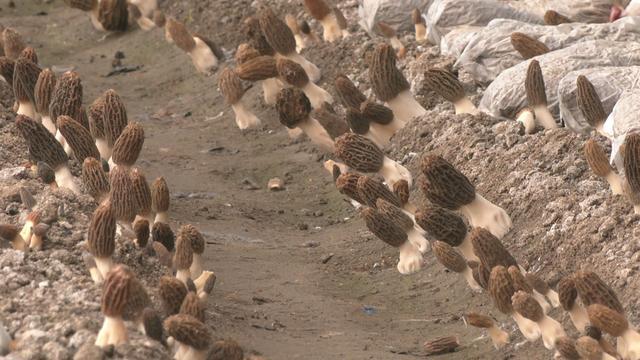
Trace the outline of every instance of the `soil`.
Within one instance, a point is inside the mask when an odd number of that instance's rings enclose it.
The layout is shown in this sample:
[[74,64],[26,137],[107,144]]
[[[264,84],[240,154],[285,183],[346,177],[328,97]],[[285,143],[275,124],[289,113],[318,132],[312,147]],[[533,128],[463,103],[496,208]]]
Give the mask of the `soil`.
[[[424,358],[423,342],[446,335],[457,335],[462,346],[455,353],[438,356],[443,359],[548,359],[553,356],[539,344],[524,343],[511,321],[495,310],[486,294],[472,293],[458,276],[445,270],[427,253],[425,269],[412,276],[402,276],[396,271],[397,251],[370,235],[356,211],[336,189],[321,162],[327,158],[307,140],[290,140],[274,109],[263,104],[260,89],[251,88],[244,98],[263,123],[261,128],[242,132],[235,125],[233,113],[216,88],[217,77],[197,75],[188,56],[164,40],[164,32],[135,30],[119,35],[105,36],[94,31],[86,14],[66,8],[62,2],[18,1],[13,8],[1,0],[0,23],[17,28],[37,51],[42,67],[73,68],[82,76],[85,105],[112,87],[125,101],[129,118],[145,126],[146,141],[137,164],[150,180],[164,175],[171,190],[171,224],[174,229],[187,222],[195,225],[206,235],[205,267],[215,272],[218,280],[207,311],[207,322],[216,338],[234,338],[248,353],[256,352],[268,359],[405,359]],[[439,153],[463,171],[486,198],[507,209],[515,226],[503,241],[526,268],[537,271],[552,284],[562,276],[583,266],[596,270],[617,290],[632,322],[639,319],[635,300],[640,284],[637,274],[640,245],[634,229],[640,219],[621,197],[612,197],[605,183],[591,174],[581,154],[585,138],[562,129],[523,136],[520,126],[484,116],[455,116],[450,105],[421,88],[421,71],[430,66],[449,66],[452,60],[438,57],[436,49],[410,46],[407,58],[399,63],[412,84],[418,98],[430,111],[397,134],[387,152],[391,158],[403,161],[417,179],[420,154],[428,152]],[[30,190],[52,219],[51,239],[42,253],[23,254],[0,248],[0,322],[23,347],[10,355],[14,358],[71,358],[78,352],[91,354],[93,339],[101,324],[99,287],[92,283],[81,261],[81,244],[95,203],[88,196],[49,190],[22,166],[28,161],[26,146],[13,125],[11,92],[6,84],[0,84],[0,164],[0,223],[20,224],[27,211],[17,195],[20,185]],[[244,39],[237,27],[242,18],[255,12],[254,1],[192,0],[164,2],[162,9],[221,44],[232,63],[233,51]],[[376,43],[360,30],[338,45],[320,44],[302,53],[324,71],[320,85],[334,94],[330,81],[342,71],[367,91],[366,52]],[[158,277],[166,272],[157,262],[121,240],[116,260],[132,266],[155,300]],[[465,325],[462,315],[470,310],[493,315],[513,336],[508,348],[496,352],[482,331]],[[133,332],[131,344],[106,351],[109,356],[132,359],[165,358],[169,355],[158,343]],[[117,51],[124,53],[123,66],[142,66],[138,71],[108,76]],[[299,1],[272,1],[275,8],[303,16]],[[284,191],[269,191],[265,185],[273,176],[285,180]],[[340,4],[348,19],[355,20],[355,1]],[[551,314],[571,330],[567,317],[556,308]],[[412,192],[413,201],[423,201],[417,187]],[[467,81],[468,91],[482,92]]]

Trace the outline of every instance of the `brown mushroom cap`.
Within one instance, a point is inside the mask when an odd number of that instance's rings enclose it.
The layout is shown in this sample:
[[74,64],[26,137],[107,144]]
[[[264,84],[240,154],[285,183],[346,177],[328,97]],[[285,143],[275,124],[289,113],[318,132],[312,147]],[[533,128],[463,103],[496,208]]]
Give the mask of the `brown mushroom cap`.
[[348,25],[347,20],[344,15],[342,11],[336,6],[334,6],[333,8],[332,6],[332,11],[334,14],[338,25],[341,30],[346,30]]
[[375,209],[370,207],[364,207],[360,212],[365,221],[368,229],[377,237],[388,244],[394,247],[399,247],[407,241],[407,234],[388,217]]
[[137,160],[144,144],[145,135],[144,130],[141,124],[134,122],[130,122],[124,129],[114,144],[112,157],[113,161],[116,165],[129,166],[133,166]]
[[241,43],[238,47],[235,54],[235,59],[238,64],[237,71],[240,75],[241,71],[238,69],[240,69],[242,65],[248,61],[256,58],[261,56],[260,52],[256,49],[249,43]]
[[197,319],[189,315],[183,314],[177,314],[171,316],[164,321],[164,327],[168,335],[173,337],[177,341],[188,346],[200,351],[207,349],[211,340],[211,335],[208,328],[201,322]]
[[52,119],[58,119],[59,116],[66,115],[77,121],[82,117],[81,111],[83,94],[83,90],[80,78],[78,74],[69,70],[63,74],[57,81],[50,101],[49,112]]
[[128,120],[125,106],[120,97],[114,89],[109,89],[103,94],[104,107],[102,119],[103,119],[102,125],[108,145],[113,146],[125,127],[127,126]]
[[95,158],[87,157],[83,163],[82,174],[81,178],[85,189],[94,199],[98,200],[110,192],[110,186],[108,178],[102,167],[101,162]]
[[149,296],[146,290],[142,284],[138,279],[134,277],[130,280],[129,298],[123,312],[123,319],[133,321],[137,320],[141,318],[143,314],[143,310],[152,304]]
[[579,75],[576,82],[577,84],[576,97],[578,106],[589,125],[596,127],[602,125],[606,119],[607,115],[604,109],[600,98],[595,88],[589,80],[583,75]]
[[592,304],[587,307],[587,312],[591,324],[605,332],[615,337],[620,337],[629,327],[628,322],[624,315],[602,304]]
[[294,35],[284,21],[278,18],[271,8],[264,8],[259,13],[259,24],[265,39],[274,50],[283,55],[288,55],[296,52],[296,45]]
[[389,44],[379,44],[375,49],[370,59],[369,72],[370,83],[375,94],[382,101],[389,101],[395,98],[401,92],[409,89],[410,86],[403,74],[396,68],[396,57],[394,49]]
[[128,26],[128,6],[126,0],[100,0],[99,5],[98,20],[102,25],[105,30],[121,32],[126,31]]
[[353,108],[348,108],[346,114],[346,121],[349,125],[350,129],[356,134],[365,135],[369,132],[370,128],[370,124],[368,119],[357,109]]
[[271,56],[275,55],[275,51],[267,41],[262,31],[258,18],[255,16],[250,16],[243,21],[242,29],[243,33],[247,36],[250,41],[251,46],[255,48],[261,55],[267,55]]
[[16,100],[23,102],[30,102],[35,104],[34,90],[41,71],[40,67],[36,64],[27,59],[20,58],[15,61],[13,76],[13,89]]
[[346,133],[335,140],[335,155],[344,161],[346,165],[358,171],[373,173],[377,172],[381,169],[385,156],[381,149],[371,140],[361,135],[353,133]]
[[566,359],[571,360],[577,360],[582,359],[576,349],[574,339],[565,336],[556,339],[555,345],[555,349]]
[[160,279],[158,295],[159,294],[163,308],[163,310],[167,316],[178,314],[182,304],[187,294],[187,289],[183,283],[175,277],[167,276],[162,276]]
[[385,106],[381,104],[376,103],[370,100],[367,100],[360,105],[360,110],[363,116],[371,122],[383,125],[387,125],[391,123],[394,119],[394,115],[392,110]]
[[574,306],[578,293],[574,282],[572,277],[568,276],[560,280],[557,286],[558,290],[558,294],[560,303],[562,307],[565,311],[570,311]]
[[571,23],[572,21],[571,19],[553,10],[547,10],[544,15],[544,23],[547,25],[553,25],[551,26],[559,25],[565,23]]
[[430,202],[439,206],[452,210],[456,210],[461,207],[474,201],[475,197],[475,188],[468,178],[442,157],[434,155],[426,155],[422,157],[421,168],[424,177],[421,183],[421,188]]
[[386,186],[382,182],[375,178],[367,176],[359,176],[357,183],[357,187],[360,199],[364,200],[364,204],[376,208],[378,199],[383,199],[393,205],[399,207],[403,206],[397,196]]
[[573,275],[573,279],[580,298],[586,307],[587,306],[593,304],[602,304],[624,315],[624,311],[623,307],[614,291],[595,273],[591,271],[578,271]]
[[527,72],[525,80],[525,86],[527,101],[530,106],[538,106],[547,105],[547,98],[545,88],[545,84],[542,71],[539,62],[536,60],[531,60]]
[[101,205],[94,211],[89,227],[87,241],[89,251],[94,257],[101,258],[111,257],[115,250],[115,244],[116,222],[114,214],[109,202]]
[[505,267],[512,266],[518,266],[517,262],[501,242],[501,241],[487,230],[483,228],[473,228],[469,235],[469,240],[472,244],[474,252],[478,257],[484,266],[488,268],[492,268],[499,265]]
[[317,20],[321,21],[331,13],[331,9],[324,0],[304,0],[304,4],[306,9],[311,16]]
[[184,237],[182,233],[179,234],[175,245],[176,247],[173,263],[177,270],[189,269],[192,264],[193,258],[193,252],[190,239]]
[[133,190],[137,205],[138,210],[138,214],[146,215],[151,213],[152,203],[151,191],[149,186],[144,175],[141,170],[137,168],[133,168],[131,172],[131,176],[133,184]]
[[457,336],[447,336],[425,342],[424,346],[427,356],[448,353],[455,351],[460,345]]
[[170,204],[170,194],[168,186],[165,179],[163,177],[159,177],[153,182],[151,187],[152,203],[152,208],[155,213],[168,211]]
[[198,295],[190,291],[185,297],[180,308],[179,313],[189,315],[195,318],[204,323],[206,318],[205,315],[205,309],[204,305],[198,296]]
[[127,169],[120,166],[117,166],[109,172],[109,179],[111,191],[110,192],[110,199],[116,220],[121,220],[127,223],[132,223],[137,213],[137,202],[134,193],[134,189],[132,180]]
[[194,254],[203,254],[205,249],[205,241],[203,236],[196,228],[196,227],[190,224],[184,224],[179,230],[179,235],[189,242],[190,242],[192,250]]
[[163,28],[166,24],[166,19],[165,14],[159,9],[155,9],[153,15],[153,21],[155,25],[159,28]]
[[49,116],[49,108],[51,100],[56,84],[56,79],[55,74],[48,68],[41,71],[40,73],[34,89],[34,96],[35,104],[37,112],[44,116]]
[[379,21],[377,24],[377,29],[381,35],[387,38],[392,38],[397,36],[396,30],[384,21]]
[[538,275],[534,273],[529,272],[525,274],[525,278],[528,284],[539,293],[545,295],[543,294],[547,294],[550,290],[549,286],[546,281],[545,281]]
[[217,277],[214,273],[209,273],[202,288],[202,291],[207,294],[210,294],[214,288]]
[[435,205],[429,205],[423,207],[415,213],[415,217],[416,223],[424,229],[429,237],[445,242],[454,247],[461,245],[467,234],[467,226],[459,215],[452,211]]
[[512,265],[508,267],[508,272],[511,278],[513,286],[516,291],[522,291],[528,294],[532,294],[534,289],[530,286],[525,277],[517,266]]
[[149,221],[145,219],[140,219],[135,222],[133,226],[133,230],[136,236],[137,244],[140,248],[144,248],[147,246],[150,235],[149,225]]
[[412,219],[398,207],[394,205],[382,198],[378,198],[376,201],[376,207],[380,212],[384,214],[390,218],[401,228],[405,231],[410,231],[415,225]]
[[36,160],[46,162],[51,168],[56,169],[66,164],[68,160],[67,156],[59,142],[55,138],[43,125],[24,115],[18,115],[15,122],[16,126],[27,143],[30,153],[34,156]]
[[280,78],[290,85],[296,87],[301,88],[305,86],[309,83],[309,79],[306,72],[303,67],[299,64],[291,60],[283,58],[279,58],[276,62],[276,66],[278,74]]
[[589,139],[584,146],[584,154],[588,164],[591,169],[597,176],[604,177],[611,173],[613,170],[605,153],[603,148],[599,145],[597,141],[593,139]]
[[327,132],[332,139],[334,139],[344,134],[345,133],[349,132],[349,127],[345,121],[338,115],[331,104],[324,102],[321,106],[313,110],[310,116],[318,121]]
[[538,40],[519,32],[515,32],[511,34],[511,43],[515,50],[526,60],[530,59],[537,56],[550,52],[550,50],[545,44]]
[[0,240],[1,240],[5,242],[12,242],[19,234],[19,230],[15,225],[9,224],[0,224]]
[[175,236],[169,225],[161,222],[155,222],[152,228],[152,236],[154,241],[160,243],[169,251],[173,251],[175,246]]
[[336,180],[336,186],[339,192],[358,202],[358,203],[365,204],[367,203],[360,197],[357,184],[359,179],[362,175],[355,173],[343,173],[338,176]]
[[512,298],[512,304],[515,311],[519,313],[524,317],[532,321],[537,322],[541,321],[544,317],[544,313],[542,308],[538,302],[528,293],[524,291],[516,291]]
[[4,56],[0,56],[0,76],[1,76],[10,84],[13,80],[15,63],[14,60],[8,58],[8,57]]
[[488,291],[492,298],[496,307],[503,313],[508,315],[513,312],[512,297],[515,292],[512,282],[507,270],[504,266],[496,266],[491,269],[489,283],[489,287]]
[[631,191],[636,194],[640,193],[640,134],[636,133],[633,133],[626,136],[624,144],[624,168],[626,177]]
[[55,183],[55,173],[53,169],[46,163],[42,161],[38,161],[37,166],[38,177],[46,184],[49,185]]
[[142,315],[143,323],[146,335],[150,338],[155,340],[163,344],[165,343],[163,332],[162,320],[159,315],[154,309],[150,308],[145,308]]
[[468,266],[464,257],[448,244],[444,242],[440,241],[434,241],[432,244],[432,249],[435,256],[438,261],[445,267],[453,272],[460,273],[466,270]]
[[82,163],[87,158],[100,159],[100,154],[90,133],[89,130],[84,127],[79,123],[70,117],[63,114],[62,116],[58,117],[56,123],[59,130],[71,148],[76,159]]
[[346,75],[342,74],[338,74],[335,79],[334,84],[334,88],[339,98],[343,105],[347,108],[359,108],[362,103],[367,100],[365,96],[353,83]]
[[291,129],[296,128],[299,123],[308,119],[312,109],[311,104],[309,100],[302,90],[295,88],[284,88],[278,94],[276,102],[276,110],[278,111],[280,123]]
[[598,341],[588,336],[582,336],[576,340],[575,345],[576,350],[581,357],[581,359],[590,360],[601,360],[603,356],[603,351]]
[[23,49],[20,54],[18,58],[26,59],[34,63],[34,64],[38,64],[38,59],[37,54],[34,48],[28,46]]
[[492,328],[494,325],[494,321],[488,316],[476,313],[467,313],[465,316],[467,323],[471,326],[481,328]]
[[18,58],[23,49],[27,46],[26,45],[21,35],[17,31],[12,28],[5,28],[2,33],[4,54],[10,59],[14,60]]
[[242,84],[242,82],[236,71],[229,67],[223,69],[219,76],[218,81],[218,86],[222,94],[225,98],[226,104],[233,105],[239,102],[244,94],[245,90]]
[[[253,82],[278,77],[278,71],[275,58],[271,56],[253,56],[252,58],[242,60],[236,68],[236,72],[240,79]],[[256,55],[259,54],[252,48]]]
[[483,289],[487,290],[489,285],[490,273],[489,269],[479,262],[475,261],[468,261],[468,265],[472,271],[472,275],[474,279]]
[[412,14],[411,15],[413,24],[416,25],[420,24],[425,25],[425,22],[419,9],[417,8],[415,8],[412,12]]
[[131,282],[135,279],[135,275],[124,265],[116,265],[106,276],[103,286],[101,309],[104,315],[110,317],[121,317],[131,296]]
[[219,340],[214,343],[208,355],[208,360],[244,360],[244,352],[242,348],[236,341],[229,339],[225,339],[223,340]]
[[90,105],[88,111],[88,115],[89,129],[94,139],[101,139],[106,138],[104,127],[104,114],[106,106],[105,98],[104,96],[100,96]]
[[400,201],[400,202],[403,206],[409,203],[410,195],[409,185],[407,181],[403,179],[398,181],[393,185],[393,191]]
[[452,102],[456,102],[466,97],[464,89],[461,83],[455,75],[446,69],[433,68],[426,71],[424,75],[425,86],[438,94],[448,101]]

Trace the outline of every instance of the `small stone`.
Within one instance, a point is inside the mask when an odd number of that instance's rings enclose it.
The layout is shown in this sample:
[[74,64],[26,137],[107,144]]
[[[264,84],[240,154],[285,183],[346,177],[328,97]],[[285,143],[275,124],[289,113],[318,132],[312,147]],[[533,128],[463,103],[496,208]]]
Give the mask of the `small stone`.
[[322,262],[321,260],[322,264],[325,264],[329,262],[334,256],[334,254],[332,253],[329,254],[323,257]]
[[281,179],[276,177],[269,180],[267,185],[269,190],[275,191],[279,191],[284,189],[284,181]]
[[321,211],[317,211],[312,214],[316,217],[321,217],[325,214]]
[[241,183],[244,185],[244,189],[249,190],[257,190],[260,188],[257,184],[256,182],[249,178],[244,178]]
[[309,227],[308,224],[304,223],[299,223],[297,226],[298,229],[304,231],[308,230]]
[[91,343],[86,343],[77,351],[72,360],[100,360],[104,359],[105,355],[101,348]]

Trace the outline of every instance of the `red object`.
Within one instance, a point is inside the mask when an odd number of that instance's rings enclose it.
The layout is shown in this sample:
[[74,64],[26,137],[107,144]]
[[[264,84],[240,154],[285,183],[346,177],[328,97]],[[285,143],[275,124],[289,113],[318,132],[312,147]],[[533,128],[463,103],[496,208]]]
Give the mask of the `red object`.
[[612,6],[609,19],[610,22],[613,22],[617,20],[622,17],[622,15],[623,9],[615,5],[613,6]]

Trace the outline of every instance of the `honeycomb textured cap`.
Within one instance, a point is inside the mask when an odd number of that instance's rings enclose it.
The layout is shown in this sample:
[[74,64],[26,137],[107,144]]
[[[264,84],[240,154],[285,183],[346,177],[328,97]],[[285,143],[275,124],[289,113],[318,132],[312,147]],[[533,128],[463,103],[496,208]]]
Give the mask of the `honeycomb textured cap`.
[[47,68],[41,71],[39,75],[38,79],[35,85],[34,94],[35,103],[36,109],[38,113],[44,116],[49,116],[49,108],[54,89],[56,85],[57,80],[55,75],[52,70]]
[[571,19],[553,10],[547,10],[544,15],[544,23],[547,25],[553,25],[551,26],[559,25],[565,23],[571,23],[572,21]]
[[517,266],[512,265],[508,267],[508,272],[511,278],[513,286],[516,291],[522,291],[528,294],[533,294],[533,289],[527,281],[525,277]]
[[628,322],[624,315],[602,304],[592,304],[587,307],[587,314],[592,325],[615,337],[620,337],[629,327]]
[[457,337],[453,336],[448,336],[440,338],[428,341],[424,343],[424,347],[427,355],[434,355],[448,353],[455,351],[460,345]]
[[34,48],[27,46],[21,52],[18,58],[20,58],[28,60],[34,63],[34,64],[38,64],[38,57],[36,52]]
[[365,135],[369,132],[370,128],[370,124],[368,119],[357,109],[353,108],[348,108],[346,112],[346,120],[352,132],[361,135]]
[[432,244],[432,250],[437,260],[446,268],[456,273],[460,273],[466,270],[468,266],[464,257],[448,244],[444,242],[440,241],[434,241]]
[[526,60],[530,59],[537,56],[548,53],[550,50],[544,43],[525,34],[519,32],[515,32],[511,34],[511,43],[515,50]]
[[179,233],[181,237],[182,237],[190,242],[193,253],[198,254],[203,254],[205,249],[205,241],[203,235],[198,231],[196,227],[190,224],[185,224],[179,229]]
[[35,87],[41,71],[40,67],[36,64],[27,59],[20,58],[15,61],[13,76],[13,89],[16,100],[23,102],[30,102],[35,104]]
[[382,198],[378,198],[376,201],[376,208],[391,219],[401,228],[405,231],[409,231],[414,228],[414,223],[412,219],[400,208],[394,205]]
[[467,234],[467,226],[459,215],[452,211],[436,205],[426,205],[416,212],[415,217],[416,223],[425,230],[429,237],[445,242],[454,247],[461,245]]
[[158,28],[163,28],[166,24],[166,17],[164,13],[160,10],[156,9],[153,14],[153,21]]
[[343,173],[338,176],[336,180],[336,186],[339,192],[345,195],[361,204],[366,204],[365,200],[361,199],[358,189],[358,181],[361,175],[356,173]]
[[59,130],[73,151],[73,156],[81,163],[88,158],[100,159],[100,154],[97,148],[89,130],[70,117],[63,114],[62,116],[58,117],[56,123]]
[[398,181],[393,185],[393,192],[397,197],[400,201],[400,202],[403,206],[409,203],[410,195],[409,185],[407,181],[403,179]]
[[110,317],[121,317],[131,297],[131,284],[135,277],[135,275],[124,265],[117,265],[107,274],[103,284],[101,309],[104,315]]
[[19,233],[19,229],[15,226],[10,224],[0,224],[0,240],[4,241],[5,242],[10,242],[14,240]]
[[148,183],[144,175],[141,170],[137,168],[133,168],[131,172],[131,177],[133,184],[133,191],[137,204],[138,214],[143,215],[147,215],[151,213],[152,202],[151,195],[151,191]]
[[133,277],[130,282],[129,294],[129,298],[124,309],[123,314],[123,320],[134,321],[140,319],[142,315],[144,309],[152,305],[151,300],[146,290],[141,282],[137,278]]
[[555,347],[558,353],[563,356],[564,359],[573,360],[577,360],[582,359],[576,349],[574,339],[564,336],[556,339]]
[[238,64],[238,73],[241,73],[239,69],[241,65],[248,61],[256,58],[261,56],[260,52],[256,49],[249,43],[241,43],[238,47],[235,54],[235,59]]
[[176,245],[175,243],[176,248],[173,263],[177,270],[189,269],[192,264],[193,258],[193,252],[190,239],[184,237],[182,232],[180,232],[177,238]]
[[335,140],[335,155],[344,161],[346,165],[358,171],[372,173],[378,172],[382,167],[385,155],[379,147],[371,140],[361,135],[353,133],[346,133]]
[[110,184],[107,175],[103,169],[100,161],[95,158],[87,157],[83,163],[82,173],[81,177],[85,189],[94,199],[98,200],[102,198],[110,192]]
[[401,207],[402,206],[398,197],[385,185],[379,180],[375,178],[363,175],[358,178],[357,185],[359,196],[365,202],[362,203],[374,208],[377,206],[377,199],[383,199],[389,203],[397,207]]
[[128,170],[125,167],[117,166],[109,172],[110,192],[110,199],[116,220],[126,221],[128,223],[132,223],[137,213],[137,202],[134,193],[133,183]]
[[377,237],[388,244],[394,247],[399,247],[407,241],[407,236],[405,232],[393,222],[390,218],[371,207],[364,207],[360,212],[364,219],[368,229]]
[[126,0],[101,0],[99,4],[98,21],[101,23],[105,30],[110,31],[122,32],[127,30],[128,24],[128,6]]
[[236,341],[229,339],[215,341],[208,356],[208,360],[244,360],[244,352],[242,348]]
[[266,40],[274,50],[283,55],[288,55],[296,52],[296,45],[294,35],[284,21],[278,18],[271,8],[264,8],[259,13],[259,25]]
[[575,346],[578,353],[582,359],[591,360],[598,360],[602,359],[603,355],[603,351],[597,340],[594,339],[588,336],[582,336],[576,340]]
[[370,83],[375,94],[382,101],[389,101],[393,99],[400,93],[411,88],[403,74],[396,68],[396,55],[394,50],[389,44],[378,44],[370,58],[369,73]]
[[394,116],[393,111],[389,108],[381,104],[376,103],[371,100],[367,100],[360,105],[360,110],[365,118],[372,122],[383,125],[388,125],[394,120]]
[[221,71],[218,80],[218,86],[221,92],[225,98],[226,104],[233,105],[239,102],[244,94],[245,90],[242,84],[241,79],[233,68],[227,67]]
[[478,257],[484,266],[491,269],[498,265],[506,267],[519,265],[515,259],[504,246],[501,241],[487,230],[483,228],[473,228],[469,235],[469,240],[472,244],[474,252]]
[[584,155],[590,168],[597,176],[604,177],[611,173],[613,170],[606,155],[604,150],[595,139],[589,139],[584,146]]
[[567,276],[560,280],[557,286],[558,290],[558,294],[560,303],[562,307],[565,311],[570,311],[574,307],[578,294],[575,284],[571,276]]
[[328,16],[331,12],[330,8],[324,0],[304,0],[305,7],[310,15],[317,20],[321,20]]
[[2,40],[4,53],[8,58],[13,60],[17,59],[22,51],[26,46],[25,42],[19,32],[12,28],[5,28],[2,33]]
[[339,27],[342,30],[346,30],[348,26],[347,20],[344,15],[342,11],[336,6],[335,6],[331,9],[334,14]]
[[513,312],[512,297],[515,292],[515,290],[511,282],[511,279],[505,267],[503,266],[494,266],[491,271],[489,281],[489,293],[493,300],[496,307],[503,313],[508,315]]
[[169,251],[173,251],[175,246],[175,236],[169,225],[161,222],[155,222],[152,228],[152,234],[153,240],[160,243]]
[[271,56],[275,55],[275,51],[268,42],[264,35],[260,26],[260,22],[256,16],[250,16],[243,21],[242,28],[243,33],[245,34],[250,41],[250,45],[256,49],[261,55],[267,55]]
[[296,128],[297,124],[308,119],[312,109],[311,104],[309,100],[302,90],[295,88],[284,88],[278,94],[276,102],[276,109],[279,114],[280,123],[291,129]]
[[515,311],[519,313],[524,317],[532,321],[537,322],[541,321],[544,317],[543,309],[540,305],[529,293],[522,291],[517,291],[512,297],[512,304]]
[[165,340],[164,340],[162,320],[159,315],[154,309],[150,308],[144,308],[142,315],[142,319],[146,335],[150,338],[164,344]]
[[151,190],[152,198],[152,208],[154,212],[165,212],[169,210],[170,202],[170,194],[168,186],[165,179],[162,177],[158,177],[152,184]]
[[465,97],[465,92],[463,86],[455,75],[446,69],[434,68],[426,71],[424,75],[425,86],[433,91],[437,93],[449,102],[457,102]]
[[179,313],[182,304],[187,294],[187,289],[183,283],[175,277],[167,276],[162,276],[159,285],[159,294],[162,304],[164,313],[169,316]]
[[53,170],[67,164],[68,158],[62,146],[48,130],[43,125],[24,115],[17,115],[15,123],[23,138],[26,140],[30,153],[34,156],[35,160],[46,162]]
[[547,101],[544,78],[539,62],[536,60],[531,60],[527,70],[525,81],[525,88],[527,101],[530,106],[547,106]]
[[133,226],[133,230],[136,236],[138,246],[141,248],[145,248],[147,246],[150,235],[149,225],[149,221],[145,219],[140,219],[135,222]]
[[309,83],[309,79],[304,69],[301,65],[295,62],[288,59],[281,58],[277,60],[276,65],[279,77],[289,84],[295,87],[301,88],[305,86]]
[[353,83],[346,75],[342,74],[338,74],[334,81],[334,88],[342,104],[347,108],[360,108],[360,104],[367,100],[365,96]]
[[422,157],[421,166],[421,170],[424,176],[420,185],[428,200],[432,203],[451,210],[455,210],[474,201],[475,197],[475,188],[468,178],[442,157],[434,155],[426,155]]
[[104,115],[106,104],[104,96],[100,96],[89,106],[88,115],[89,129],[94,139],[102,139],[106,137],[104,127]]
[[592,325],[589,325],[585,326],[585,335],[590,337],[598,341],[600,341],[602,337],[602,333],[600,329]]
[[396,30],[391,26],[385,22],[380,20],[377,24],[377,29],[381,35],[387,38],[392,38],[397,36]]
[[415,8],[412,12],[412,20],[415,25],[420,24],[425,25],[425,22],[419,9],[417,8]]
[[145,135],[143,126],[139,123],[135,122],[130,122],[124,129],[114,144],[112,157],[113,161],[116,165],[129,166],[133,166],[137,160],[144,144]]
[[474,279],[483,289],[488,290],[489,279],[490,277],[490,272],[488,268],[487,268],[479,262],[475,261],[469,261],[468,264],[472,271],[472,275]]
[[630,190],[636,194],[640,193],[640,133],[633,133],[626,136],[624,144],[624,168]]
[[197,319],[204,324],[205,321],[205,309],[204,305],[196,293],[190,291],[185,297],[181,306],[179,313],[189,315]]
[[345,121],[338,115],[331,104],[325,102],[319,107],[314,109],[311,114],[312,118],[317,120],[327,132],[332,139],[334,139],[344,134],[345,133],[349,132],[349,127]]
[[108,145],[113,146],[120,135],[128,123],[128,119],[125,106],[120,97],[114,89],[109,89],[103,94],[104,100],[103,127]]
[[[254,82],[277,77],[278,75],[278,70],[275,58],[271,56],[253,56],[252,58],[243,60],[236,68],[236,72],[241,79]],[[259,55],[256,50],[255,54]]]
[[207,272],[208,274],[203,287],[202,290],[204,293],[209,294],[213,291],[217,278],[215,274],[211,272]]
[[83,94],[83,90],[80,77],[77,73],[69,71],[64,73],[57,81],[50,101],[49,112],[52,119],[58,119],[59,116],[66,115],[77,121],[80,121]]
[[546,281],[545,281],[537,274],[530,272],[529,272],[525,274],[525,278],[528,284],[539,293],[543,295],[549,293],[550,289]]
[[168,335],[172,337],[177,341],[188,346],[200,351],[207,349],[211,340],[211,335],[208,328],[200,321],[192,316],[184,314],[178,314],[171,316],[164,321],[164,327]]
[[474,327],[483,328],[492,328],[494,325],[494,321],[488,316],[476,313],[467,313],[465,316],[466,319],[468,324]]
[[576,82],[577,84],[576,97],[578,106],[589,125],[593,127],[598,127],[602,125],[607,118],[607,114],[604,109],[600,98],[594,86],[584,75],[579,75]]
[[46,184],[53,184],[55,181],[55,173],[53,169],[46,163],[42,161],[38,161],[37,165],[38,177]]
[[587,306],[593,304],[602,304],[624,315],[624,310],[622,305],[614,291],[595,273],[591,271],[578,271],[573,275],[573,279],[580,298],[586,307]]
[[109,203],[107,202],[97,207],[93,214],[88,231],[87,243],[89,252],[95,257],[100,258],[104,258],[112,256],[115,250],[116,219],[115,218],[114,213]]
[[11,83],[13,80],[14,73],[15,61],[5,56],[0,56],[0,76],[2,76],[7,82]]

